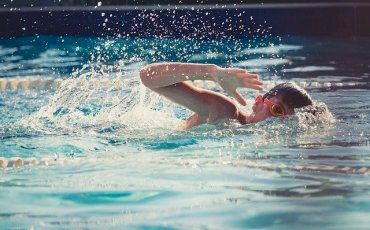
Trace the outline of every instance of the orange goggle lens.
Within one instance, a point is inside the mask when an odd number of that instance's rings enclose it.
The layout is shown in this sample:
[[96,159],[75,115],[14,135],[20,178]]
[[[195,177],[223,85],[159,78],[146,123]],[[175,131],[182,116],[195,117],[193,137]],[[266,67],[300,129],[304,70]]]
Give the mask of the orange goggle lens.
[[281,106],[272,102],[267,98],[263,99],[263,97],[262,95],[258,95],[255,100],[256,102],[260,102],[263,101],[263,103],[267,105],[268,108],[271,115],[275,117],[282,116],[286,114],[284,108]]

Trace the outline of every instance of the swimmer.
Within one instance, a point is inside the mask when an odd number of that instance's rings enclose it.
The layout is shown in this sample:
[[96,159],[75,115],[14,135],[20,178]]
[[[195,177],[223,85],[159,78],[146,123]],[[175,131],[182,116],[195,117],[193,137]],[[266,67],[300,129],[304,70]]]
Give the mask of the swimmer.
[[255,99],[250,115],[239,108],[238,104],[228,97],[218,92],[197,87],[186,81],[197,80],[210,80],[219,84],[225,91],[228,94],[235,98],[237,102],[244,106],[247,104],[247,100],[240,94],[237,88],[247,88],[257,90],[262,90],[263,83],[258,79],[258,75],[250,73],[244,69],[236,68],[224,68],[211,64],[180,63],[171,62],[169,63],[155,63],[147,65],[140,70],[140,77],[143,84],[150,89],[162,95],[170,100],[187,108],[194,112],[185,122],[183,129],[189,129],[198,125],[223,119],[233,119],[243,124],[257,123],[271,117],[282,117],[294,114],[294,109],[314,104],[313,101],[306,91],[295,84],[290,82],[279,84],[263,95],[258,95]]

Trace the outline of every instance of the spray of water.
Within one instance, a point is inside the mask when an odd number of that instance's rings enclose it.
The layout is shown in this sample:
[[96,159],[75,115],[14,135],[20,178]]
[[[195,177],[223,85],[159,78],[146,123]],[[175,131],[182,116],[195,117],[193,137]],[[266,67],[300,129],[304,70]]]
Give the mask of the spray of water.
[[[107,86],[102,83],[106,78],[112,81],[112,77],[116,77],[117,73],[113,72],[105,72],[103,67],[96,69],[96,65],[94,68],[83,68],[71,77],[63,81],[60,88],[50,99],[47,105],[43,106],[40,110],[21,120],[18,123],[23,126],[49,134],[68,134],[73,135],[106,133],[113,132],[117,135],[128,135],[132,133],[149,135],[146,129],[157,130],[175,130],[180,121],[173,113],[173,107],[168,103],[157,95],[145,89],[139,82],[139,78],[134,74],[130,76],[124,76],[120,78],[120,83],[123,84],[122,89],[117,89],[113,86]],[[100,85],[94,85],[94,79],[99,79]]]

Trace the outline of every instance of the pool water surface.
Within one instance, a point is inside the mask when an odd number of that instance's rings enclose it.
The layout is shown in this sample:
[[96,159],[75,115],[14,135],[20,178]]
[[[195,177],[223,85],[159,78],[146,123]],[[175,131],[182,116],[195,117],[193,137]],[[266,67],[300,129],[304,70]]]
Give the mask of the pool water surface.
[[[369,225],[370,201],[370,114],[369,109],[370,39],[354,39],[291,37],[276,38],[256,37],[252,39],[208,40],[137,38],[116,38],[33,36],[0,39],[0,80],[49,79],[60,80],[60,86],[49,89],[34,87],[12,90],[8,86],[0,90],[0,156],[10,160],[17,156],[34,164],[0,168],[0,229],[59,229],[74,228],[127,229],[367,229]],[[331,112],[320,120],[305,120],[302,111],[286,120],[270,119],[257,124],[243,126],[230,122],[203,125],[187,131],[179,131],[178,126],[192,113],[146,90],[139,82],[138,71],[145,64],[164,61],[175,61],[208,63],[245,68],[260,75],[261,79],[267,82],[267,88],[275,82],[291,80],[305,86],[314,99],[326,104]],[[242,93],[249,99],[249,105],[242,109],[249,111],[257,92],[242,89]],[[119,78],[120,88],[100,82],[114,82]],[[205,87],[220,91],[217,86],[206,83]]]

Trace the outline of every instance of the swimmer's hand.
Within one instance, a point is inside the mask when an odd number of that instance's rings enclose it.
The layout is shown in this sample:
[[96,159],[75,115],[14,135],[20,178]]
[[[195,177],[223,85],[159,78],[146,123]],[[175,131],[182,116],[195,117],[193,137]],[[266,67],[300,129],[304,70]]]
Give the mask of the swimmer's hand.
[[237,88],[248,88],[258,90],[262,90],[263,82],[258,79],[258,75],[249,73],[246,70],[238,68],[225,68],[217,67],[215,71],[212,76],[217,83],[230,95],[234,97],[240,104],[245,106],[247,104],[247,100],[241,95]]

